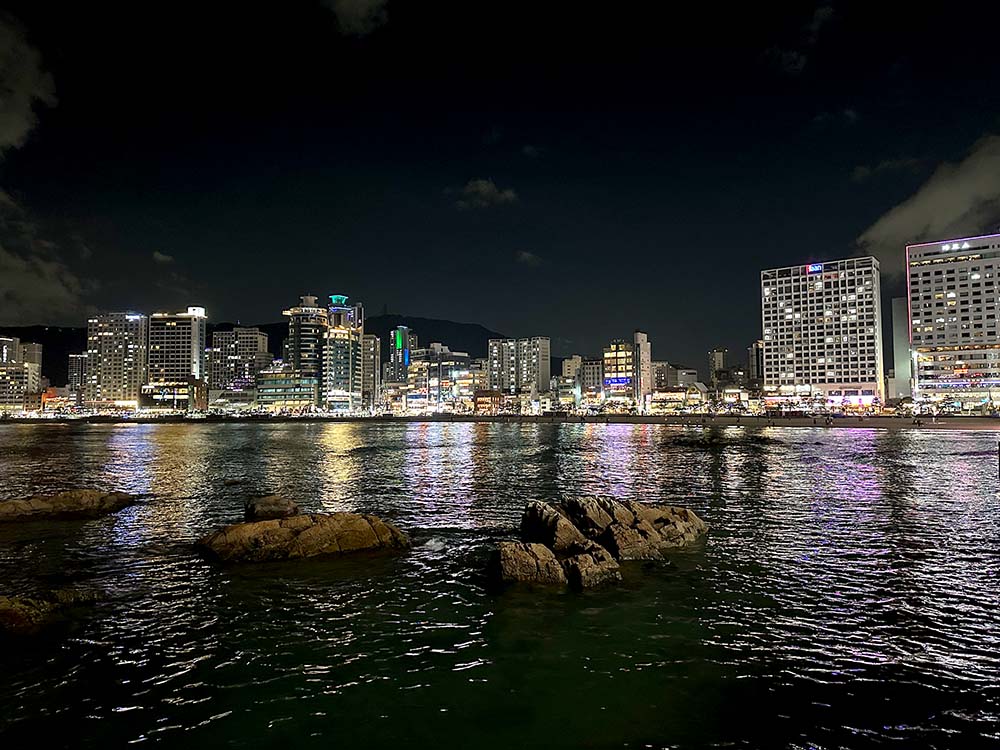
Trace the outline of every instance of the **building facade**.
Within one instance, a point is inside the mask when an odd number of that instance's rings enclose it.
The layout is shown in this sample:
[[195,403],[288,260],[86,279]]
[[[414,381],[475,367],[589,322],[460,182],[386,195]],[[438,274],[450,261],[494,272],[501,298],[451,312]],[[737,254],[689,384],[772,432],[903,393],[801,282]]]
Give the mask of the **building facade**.
[[320,379],[314,375],[307,375],[289,363],[285,363],[281,360],[276,360],[257,375],[257,401],[260,408],[272,412],[296,412],[312,410],[318,401],[320,390]]
[[879,263],[873,256],[770,269],[761,272],[762,327],[765,397],[770,399],[823,400],[830,405],[868,406],[877,401],[884,402]]
[[533,391],[537,394],[548,391],[551,377],[550,339],[546,336],[516,339],[490,339],[488,343],[488,368],[490,389],[509,394],[529,393]]
[[206,332],[207,316],[204,307],[193,306],[180,313],[161,312],[152,314],[148,322],[148,351],[147,382],[141,389],[141,402],[144,407],[177,410],[204,408],[207,404],[208,370],[206,363]]
[[910,345],[911,320],[909,309],[909,300],[904,297],[891,299],[891,325],[893,349],[893,370],[891,376],[887,380],[887,399],[900,399],[912,396],[912,361]]
[[321,402],[329,410],[346,412],[362,410],[362,343],[364,320],[364,313],[362,304],[349,304],[347,295],[331,295],[328,311],[328,326],[324,336],[324,356],[323,361]]
[[5,364],[18,362],[20,357],[20,339],[16,337],[0,336],[0,364]]
[[0,411],[12,411],[35,410],[34,403],[41,390],[40,366],[33,362],[18,361],[12,362],[0,363]]
[[395,328],[389,335],[388,347],[389,355],[385,371],[385,381],[395,383],[406,383],[412,350],[417,348],[417,341],[416,336],[409,327],[400,325]]
[[971,405],[980,404],[992,405],[1000,400],[1000,333],[997,326],[997,308],[1000,301],[997,278],[1000,267],[1000,235],[995,234],[907,246],[906,250],[913,391],[914,399]]
[[362,405],[365,409],[374,410],[378,407],[381,387],[381,342],[376,334],[363,334],[361,347],[362,367]]
[[758,389],[762,387],[763,382],[764,362],[764,344],[763,340],[757,340],[750,345],[747,350],[747,376],[750,387]]
[[318,304],[317,296],[309,295],[300,296],[300,304],[283,311],[283,315],[288,318],[288,335],[285,342],[284,362],[302,373],[306,380],[321,378],[323,363],[323,349],[326,330],[329,324],[329,313],[327,307]]
[[651,352],[651,346],[647,334],[636,330],[633,337],[634,353],[633,359],[634,373],[634,396],[640,410],[644,410],[647,399],[653,391],[653,382]]
[[86,384],[87,364],[87,353],[74,353],[68,355],[68,381],[67,385],[68,389],[71,394],[83,394]]
[[620,339],[615,339],[603,350],[603,391],[605,400],[621,401],[623,402],[634,401],[636,389],[635,382],[636,378],[635,369],[635,351],[633,343]]
[[88,320],[88,341],[84,395],[86,402],[135,407],[138,403],[142,386],[147,381],[148,318],[142,314],[127,312],[98,314]]
[[268,335],[257,328],[236,327],[229,331],[214,331],[212,335],[212,345],[209,351],[209,386],[211,390],[244,391],[255,387],[257,374],[271,364],[273,357],[268,350]]

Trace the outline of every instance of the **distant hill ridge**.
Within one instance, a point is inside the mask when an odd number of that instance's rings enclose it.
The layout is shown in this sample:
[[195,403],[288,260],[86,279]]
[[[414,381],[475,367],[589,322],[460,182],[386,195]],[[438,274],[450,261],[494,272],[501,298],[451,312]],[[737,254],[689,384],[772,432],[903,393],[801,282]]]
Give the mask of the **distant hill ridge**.
[[[400,315],[378,315],[365,318],[365,332],[377,334],[383,343],[382,358],[386,362],[389,352],[386,343],[390,331],[401,324],[410,327],[417,336],[421,347],[433,342],[440,342],[454,351],[468,352],[472,357],[486,357],[489,338],[504,338],[503,334],[498,333],[478,324]],[[64,385],[68,378],[68,354],[83,352],[86,347],[86,327],[28,326],[0,326],[0,335],[15,336],[26,342],[40,343],[43,347],[43,362],[42,373],[55,385]],[[269,349],[275,357],[281,357],[282,343],[287,334],[287,321],[258,324],[239,324],[248,327],[256,327],[268,335]],[[207,326],[209,344],[214,330],[230,330],[238,324],[225,322],[215,323],[209,322]]]

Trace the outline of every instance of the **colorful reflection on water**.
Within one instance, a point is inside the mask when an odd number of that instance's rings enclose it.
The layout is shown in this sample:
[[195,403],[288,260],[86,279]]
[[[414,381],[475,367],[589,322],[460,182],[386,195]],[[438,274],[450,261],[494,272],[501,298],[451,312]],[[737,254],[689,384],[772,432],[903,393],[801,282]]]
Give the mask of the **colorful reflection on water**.
[[[9,591],[64,585],[100,588],[107,597],[84,617],[0,652],[0,739],[4,746],[117,746],[126,744],[322,747],[359,740],[369,747],[868,747],[975,747],[1000,743],[1000,577],[1000,517],[995,433],[727,427],[709,430],[650,425],[382,424],[303,423],[255,425],[7,425],[0,427],[0,494],[6,498],[71,486],[100,486],[151,494],[149,501],[101,521],[0,527],[0,582]],[[484,590],[481,571],[490,544],[512,533],[524,502],[588,493],[690,504],[711,523],[706,542],[675,555],[669,565],[633,568],[624,586],[582,594]],[[312,511],[358,510],[380,514],[412,533],[416,548],[404,556],[232,569],[214,568],[191,553],[191,541],[220,525],[238,520],[247,495],[281,491]]]

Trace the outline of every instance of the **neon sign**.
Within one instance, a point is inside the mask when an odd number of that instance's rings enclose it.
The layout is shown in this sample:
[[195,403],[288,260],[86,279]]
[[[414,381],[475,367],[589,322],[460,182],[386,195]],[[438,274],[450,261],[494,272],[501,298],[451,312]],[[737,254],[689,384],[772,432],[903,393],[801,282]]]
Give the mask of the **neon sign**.
[[823,271],[823,264],[819,263],[809,264],[807,267],[807,273],[819,273]]

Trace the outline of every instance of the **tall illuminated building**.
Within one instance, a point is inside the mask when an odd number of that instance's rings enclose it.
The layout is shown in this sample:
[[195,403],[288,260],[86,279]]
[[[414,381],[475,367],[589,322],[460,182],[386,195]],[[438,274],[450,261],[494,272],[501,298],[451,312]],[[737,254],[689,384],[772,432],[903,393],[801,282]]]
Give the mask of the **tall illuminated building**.
[[640,409],[644,408],[647,396],[651,395],[653,388],[653,378],[651,354],[651,346],[647,334],[635,330],[633,340],[634,354],[633,358],[634,372],[634,396]]
[[300,296],[300,304],[282,312],[288,319],[288,336],[285,343],[285,364],[300,372],[308,379],[314,378],[321,379],[323,363],[323,349],[326,330],[329,324],[329,312],[327,307],[318,304],[317,297],[310,295]]
[[583,394],[592,396],[598,396],[603,393],[603,380],[604,374],[603,363],[603,359],[599,358],[593,359],[584,359],[581,364],[580,373],[581,385]]
[[349,304],[347,295],[331,295],[328,311],[328,325],[324,337],[324,350],[321,400],[327,409],[335,411],[354,411],[362,408],[362,343],[364,319],[363,306],[359,304]]
[[43,345],[38,343],[21,342],[19,348],[19,361],[24,362],[32,363],[36,365],[40,368],[42,367],[43,353]]
[[247,390],[255,387],[257,374],[271,364],[273,358],[268,349],[268,335],[257,328],[235,327],[228,331],[214,331],[212,337],[212,346],[209,350],[209,385],[211,390]]
[[18,362],[20,358],[20,339],[16,337],[0,336],[0,364],[5,364]]
[[763,340],[757,340],[750,345],[747,350],[747,361],[748,363],[747,374],[750,386],[754,388],[760,388],[763,382],[764,362],[764,344]]
[[207,402],[208,370],[206,363],[206,332],[207,316],[204,307],[190,306],[180,313],[156,312],[149,317],[147,382],[141,390],[143,407],[185,410],[204,408]]
[[409,327],[400,325],[389,333],[389,356],[385,372],[385,382],[402,383],[407,382],[411,351],[417,347],[416,336]]
[[1000,403],[1000,334],[997,323],[1000,289],[997,279],[1000,271],[1000,235],[993,234],[911,245],[906,248],[910,341],[914,399],[953,402],[967,405]]
[[879,262],[873,256],[763,270],[761,273],[762,327],[765,399],[773,400],[823,399],[831,405],[868,406],[877,399],[884,402]]
[[363,334],[361,347],[362,367],[362,407],[373,411],[378,405],[381,386],[381,342],[376,334]]
[[709,382],[714,386],[718,381],[719,372],[727,369],[728,349],[722,347],[718,347],[711,350],[708,354],[708,370]]
[[573,355],[562,360],[562,376],[566,377],[579,379],[581,369],[583,361],[582,357],[579,355]]
[[83,392],[86,384],[86,379],[87,353],[72,353],[68,355],[68,390],[75,395]]
[[95,404],[117,404],[123,406],[137,406],[142,386],[146,381],[148,337],[148,319],[145,315],[129,312],[99,314],[88,319],[86,372],[84,391],[85,401]]
[[516,339],[490,339],[488,343],[488,373],[490,388],[509,394],[528,393],[543,393],[549,389],[551,377],[550,339],[546,336]]

